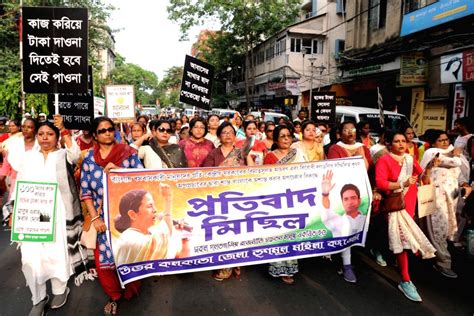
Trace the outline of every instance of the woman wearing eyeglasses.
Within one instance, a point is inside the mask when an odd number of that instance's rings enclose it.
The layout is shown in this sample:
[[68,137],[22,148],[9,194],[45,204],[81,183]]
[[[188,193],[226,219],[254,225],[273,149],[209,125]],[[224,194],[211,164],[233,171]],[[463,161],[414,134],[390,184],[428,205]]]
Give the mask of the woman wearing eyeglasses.
[[[240,148],[235,147],[236,139],[236,132],[233,126],[230,122],[223,122],[218,128],[216,133],[219,138],[220,146],[211,151],[203,163],[203,167],[238,167],[248,165],[254,165],[250,155],[244,156]],[[231,278],[233,274],[236,278],[240,278],[241,271],[239,266],[233,268],[225,268],[213,271],[212,276],[215,280],[220,281]]]
[[[372,167],[372,161],[369,149],[363,144],[356,141],[356,127],[353,121],[346,121],[341,124],[339,129],[340,133],[340,141],[330,147],[328,153],[327,158],[329,159],[344,158],[358,156],[363,158],[367,170]],[[348,248],[341,252],[342,261],[343,261],[342,273],[345,281],[351,283],[356,283],[357,279],[351,264],[351,248]]]
[[203,163],[203,167],[236,167],[248,165],[254,165],[253,161],[250,157],[246,158],[242,153],[241,149],[235,146],[236,140],[236,132],[233,126],[230,122],[223,122],[217,130],[217,135],[220,141],[220,146],[211,151]]
[[273,132],[276,126],[274,122],[269,121],[265,123],[265,138],[263,141],[267,150],[270,151],[271,151],[273,144]]
[[190,126],[189,132],[190,136],[188,139],[179,141],[179,145],[184,152],[188,163],[188,167],[192,168],[197,167],[202,167],[204,161],[210,152],[215,148],[212,142],[204,138],[207,133],[207,128],[206,121],[202,118],[196,118],[191,121]]
[[[283,125],[278,125],[273,132],[273,142],[276,144],[277,148],[266,155],[264,159],[264,164],[282,164],[299,163],[305,161],[303,154],[299,149],[291,148],[293,136],[293,131],[289,126]],[[293,284],[294,280],[293,276],[298,272],[298,260],[286,260],[269,264],[269,274],[274,277],[281,277],[282,281],[287,284]]]
[[107,227],[104,221],[104,215],[102,211],[103,199],[103,185],[102,181],[103,173],[108,173],[110,170],[120,168],[144,168],[137,155],[135,150],[128,145],[116,143],[114,139],[114,132],[115,130],[113,121],[107,117],[98,117],[92,122],[91,131],[96,142],[93,148],[88,151],[83,161],[81,168],[81,198],[86,206],[89,214],[92,219],[92,223],[97,232],[97,245],[94,252],[97,273],[99,281],[106,294],[110,299],[104,308],[104,314],[109,315],[116,315],[118,307],[117,302],[123,298],[128,300],[137,295],[141,283],[137,281],[128,284],[122,290],[117,274],[113,256],[110,245],[106,236]]
[[172,131],[170,122],[166,120],[159,120],[157,121],[151,121],[150,125],[154,136],[149,142],[149,145],[140,147],[138,154],[139,158],[143,160],[145,167],[151,169],[174,168],[187,168],[187,162],[183,151],[177,144],[173,144],[169,142],[171,136],[173,131]]
[[364,160],[367,171],[372,165],[372,161],[369,149],[359,142],[356,142],[356,134],[357,130],[354,122],[350,121],[346,121],[341,124],[339,129],[340,133],[340,141],[330,147],[328,153],[328,159],[344,158],[356,156],[361,156]]
[[450,278],[457,278],[457,274],[452,269],[451,260],[451,256],[448,250],[448,245],[447,240],[453,240],[457,232],[456,209],[459,188],[458,179],[461,172],[462,158],[461,159],[462,149],[453,147],[450,143],[447,134],[441,130],[433,130],[425,140],[430,144],[430,148],[425,151],[420,165],[425,169],[438,154],[440,162],[439,167],[433,167],[430,176],[431,181],[436,187],[436,209],[431,215],[427,216],[428,237],[436,249],[436,261],[434,268],[443,275]]

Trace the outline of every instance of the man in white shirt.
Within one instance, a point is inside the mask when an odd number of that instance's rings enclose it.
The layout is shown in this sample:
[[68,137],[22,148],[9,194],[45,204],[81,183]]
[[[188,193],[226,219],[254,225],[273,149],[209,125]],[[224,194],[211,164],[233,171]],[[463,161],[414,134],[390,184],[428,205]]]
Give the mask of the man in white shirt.
[[298,112],[298,115],[296,119],[293,121],[302,122],[306,119],[306,111],[302,109]]
[[469,159],[470,155],[469,151],[468,153],[467,143],[472,134],[470,130],[470,125],[472,125],[467,117],[461,117],[463,118],[456,119],[454,122],[454,128],[453,130],[459,134],[454,143],[454,147],[458,147],[463,149],[463,153],[466,158]]
[[[332,170],[328,170],[322,181],[322,202],[325,209],[321,214],[321,219],[325,226],[332,232],[333,238],[350,236],[362,231],[366,221],[366,216],[359,209],[361,204],[360,191],[354,184],[345,184],[341,189],[340,194],[345,213],[341,215],[336,213],[330,207],[330,198],[329,200],[330,191],[334,188],[335,184],[332,184],[332,180],[333,174]],[[357,279],[353,270],[351,263],[351,248],[346,248],[341,254],[343,265],[342,273],[346,281],[352,283],[356,283]]]

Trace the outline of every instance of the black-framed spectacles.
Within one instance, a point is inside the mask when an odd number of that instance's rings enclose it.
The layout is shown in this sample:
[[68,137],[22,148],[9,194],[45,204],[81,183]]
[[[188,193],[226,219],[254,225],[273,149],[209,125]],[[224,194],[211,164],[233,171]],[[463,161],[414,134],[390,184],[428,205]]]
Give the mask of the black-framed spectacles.
[[110,132],[111,133],[115,131],[115,128],[113,127],[108,127],[110,128],[105,128],[97,130],[97,134],[103,134],[107,132]]

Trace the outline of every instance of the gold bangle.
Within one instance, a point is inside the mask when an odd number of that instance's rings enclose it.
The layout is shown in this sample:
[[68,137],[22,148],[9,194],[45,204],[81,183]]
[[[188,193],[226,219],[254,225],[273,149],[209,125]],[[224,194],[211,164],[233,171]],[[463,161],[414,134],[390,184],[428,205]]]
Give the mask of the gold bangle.
[[99,215],[95,216],[95,217],[91,219],[91,223],[100,218],[100,215]]

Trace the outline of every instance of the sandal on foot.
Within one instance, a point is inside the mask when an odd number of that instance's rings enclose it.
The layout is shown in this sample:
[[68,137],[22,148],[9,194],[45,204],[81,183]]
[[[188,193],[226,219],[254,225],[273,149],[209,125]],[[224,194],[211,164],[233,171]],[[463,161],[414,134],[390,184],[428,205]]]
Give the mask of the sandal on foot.
[[286,284],[290,285],[294,283],[295,281],[293,277],[289,276],[284,276],[280,278],[282,279],[282,281]]
[[240,280],[241,272],[241,271],[240,267],[235,267],[234,269],[233,267],[232,273],[236,279]]
[[212,276],[216,281],[222,281],[231,277],[233,269],[231,268],[226,268],[215,271],[213,271]]
[[117,302],[112,300],[107,303],[104,308],[104,315],[109,316],[113,315],[117,315],[118,307],[118,306]]

